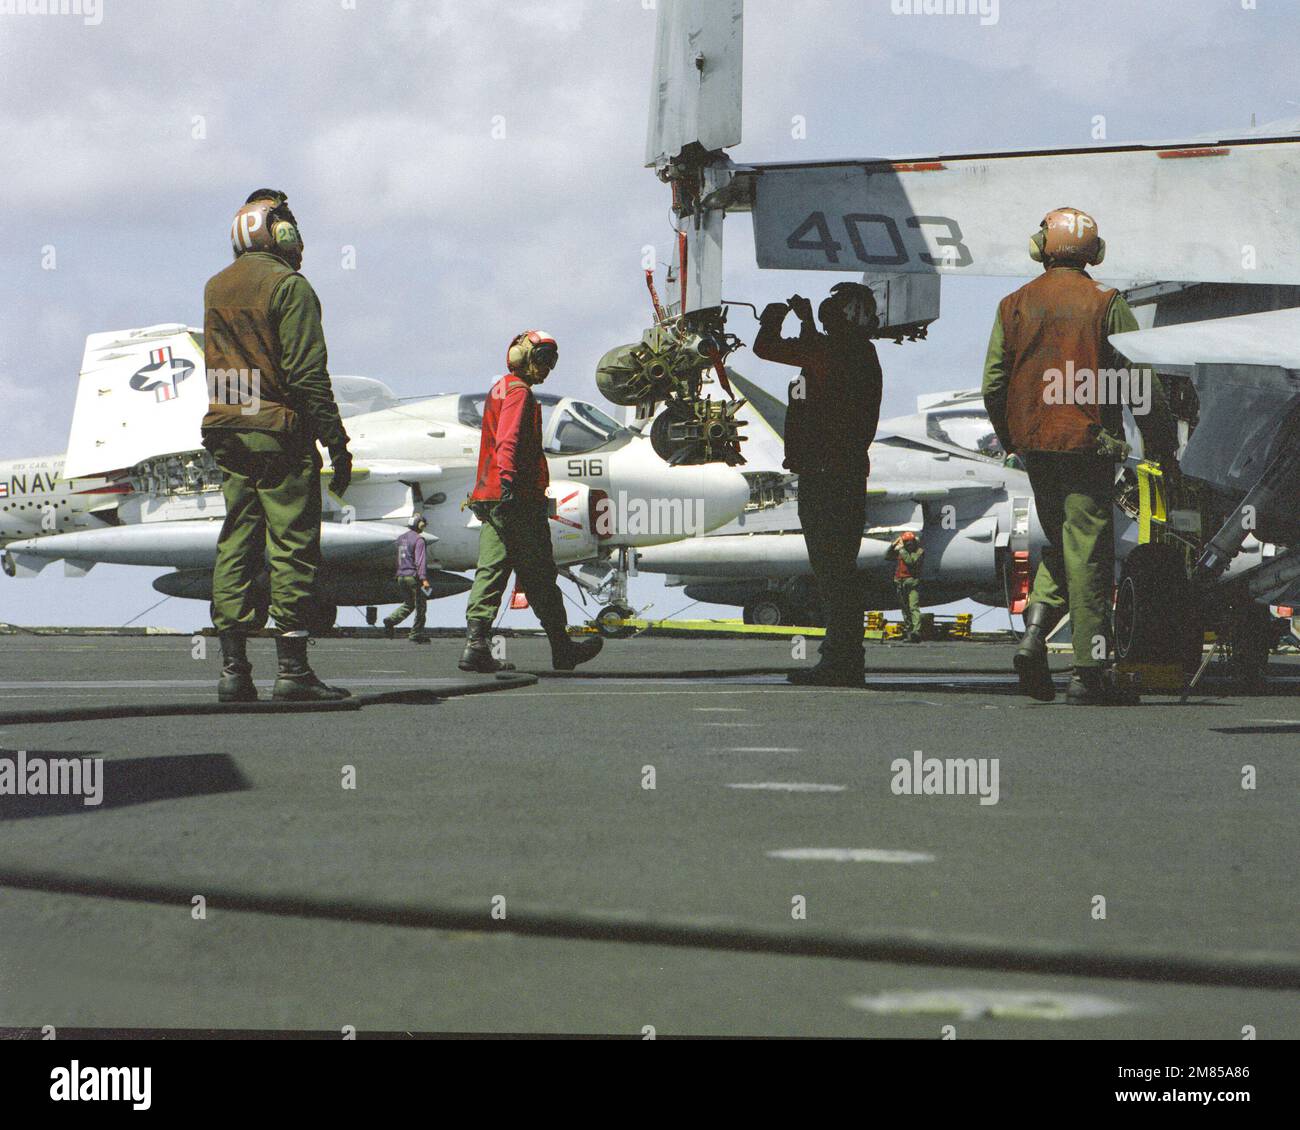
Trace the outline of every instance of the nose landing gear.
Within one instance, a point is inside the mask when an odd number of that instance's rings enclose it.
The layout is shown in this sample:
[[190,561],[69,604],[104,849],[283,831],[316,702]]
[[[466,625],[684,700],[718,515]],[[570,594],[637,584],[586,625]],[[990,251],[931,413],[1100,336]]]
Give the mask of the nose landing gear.
[[630,622],[636,614],[628,599],[628,578],[635,575],[635,553],[626,547],[619,547],[616,561],[607,559],[598,563],[591,563],[572,569],[566,569],[561,572],[577,586],[580,594],[591,593],[596,599],[604,602],[592,621],[599,633],[608,638],[629,638],[639,630]]

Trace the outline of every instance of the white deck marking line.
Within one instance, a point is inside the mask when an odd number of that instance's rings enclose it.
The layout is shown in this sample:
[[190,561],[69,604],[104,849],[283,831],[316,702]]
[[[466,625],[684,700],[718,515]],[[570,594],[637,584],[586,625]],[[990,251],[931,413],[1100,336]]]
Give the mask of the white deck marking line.
[[905,863],[932,863],[936,857],[928,853],[891,849],[795,848],[766,852],[767,857],[775,859],[801,861]]
[[754,782],[752,783],[732,783],[725,786],[730,789],[799,792],[823,792],[832,793],[845,791],[846,787],[838,785],[801,782]]
[[756,753],[801,753],[804,751],[800,748],[788,747],[729,747],[724,750],[710,751],[713,752],[733,752]]
[[1134,1005],[1100,996],[1042,991],[1033,992],[963,988],[944,988],[932,990],[904,990],[870,996],[861,995],[848,998],[847,1003],[852,1007],[880,1015],[934,1018],[945,1017],[970,1021],[994,1020],[1061,1021],[1106,1017],[1133,1011]]

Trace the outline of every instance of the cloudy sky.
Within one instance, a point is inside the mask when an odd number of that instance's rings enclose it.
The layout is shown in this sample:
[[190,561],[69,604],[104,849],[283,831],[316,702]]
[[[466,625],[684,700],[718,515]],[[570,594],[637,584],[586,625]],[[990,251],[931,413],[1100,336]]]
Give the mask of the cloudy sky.
[[[64,451],[85,334],[164,322],[202,323],[202,283],[228,261],[228,219],[254,186],[285,188],[308,240],[304,269],[322,297],[333,371],[378,376],[403,396],[484,387],[499,368],[505,341],[520,327],[541,324],[561,338],[562,364],[547,388],[597,398],[591,374],[606,348],[638,337],[649,313],[638,262],[647,243],[669,255],[667,192],[642,165],[654,25],[653,0],[100,0],[88,16],[24,13],[36,0],[0,0],[0,130],[5,206],[0,214],[0,459]],[[739,161],[901,155],[1092,143],[1093,116],[1106,115],[1109,142],[1173,138],[1300,115],[1300,88],[1292,81],[1300,24],[1297,0],[1001,0],[996,24],[972,15],[897,15],[901,0],[748,0],[745,29],[744,142],[731,153]],[[925,344],[883,347],[887,415],[909,411],[918,393],[976,384],[995,303],[1015,280],[945,279],[944,314]],[[156,602],[151,571],[102,566],[83,581],[65,580],[57,567],[33,582],[0,578],[0,620],[28,623],[124,623]],[[757,272],[746,218],[728,223],[726,292],[760,303],[797,291],[821,293],[837,276]],[[193,627],[205,606],[167,602],[139,622]],[[739,367],[770,390],[785,388],[781,370],[740,354]],[[685,601],[646,579],[638,596],[664,615]],[[454,622],[464,600],[436,604],[438,621]],[[807,138],[792,137],[793,116],[806,118]],[[343,247],[355,247],[355,270],[343,269]]]

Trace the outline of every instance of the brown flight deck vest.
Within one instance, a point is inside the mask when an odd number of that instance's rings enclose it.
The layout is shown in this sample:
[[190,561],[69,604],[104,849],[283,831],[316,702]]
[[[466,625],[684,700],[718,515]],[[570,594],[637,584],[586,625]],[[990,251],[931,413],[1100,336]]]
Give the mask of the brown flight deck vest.
[[[210,400],[201,428],[222,428],[283,433],[299,431],[298,414],[290,405],[287,387],[281,369],[281,352],[277,325],[272,314],[272,297],[279,284],[297,272],[271,254],[245,253],[207,282],[205,290],[204,349]],[[257,412],[245,414],[238,399],[220,392],[231,388],[232,378],[213,380],[217,371],[234,372],[243,371],[249,375],[244,379],[250,383],[253,370],[260,374],[256,392],[259,403]]]
[[[1010,366],[1007,407],[1007,426],[1016,451],[1096,452],[1097,431],[1103,424],[1103,408],[1096,401],[1098,367],[1114,365],[1107,341],[1107,317],[1117,290],[1103,286],[1079,270],[1054,268],[1002,300],[999,308],[1006,357]],[[1057,397],[1064,402],[1049,403],[1048,390],[1053,386],[1043,378],[1050,369],[1066,373],[1070,361],[1075,372],[1087,369],[1092,375],[1090,403],[1068,403],[1070,397]]]

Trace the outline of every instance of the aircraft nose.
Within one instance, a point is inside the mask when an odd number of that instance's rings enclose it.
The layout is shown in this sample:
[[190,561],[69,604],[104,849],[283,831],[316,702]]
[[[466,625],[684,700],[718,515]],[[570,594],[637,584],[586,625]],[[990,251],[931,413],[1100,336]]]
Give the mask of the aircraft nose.
[[701,495],[704,500],[704,525],[706,530],[711,531],[727,524],[739,517],[750,497],[750,490],[748,482],[740,471],[723,464],[706,464],[701,467],[702,475],[702,486]]

